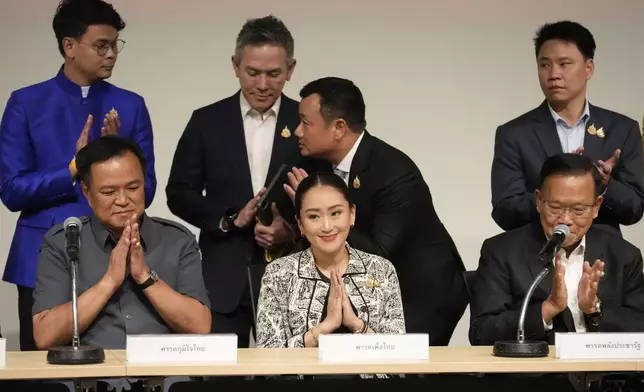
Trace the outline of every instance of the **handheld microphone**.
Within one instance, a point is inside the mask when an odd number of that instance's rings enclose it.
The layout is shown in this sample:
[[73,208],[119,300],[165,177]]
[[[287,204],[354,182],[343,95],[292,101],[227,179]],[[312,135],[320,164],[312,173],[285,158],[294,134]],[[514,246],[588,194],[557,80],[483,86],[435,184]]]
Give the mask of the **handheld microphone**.
[[82,228],[82,224],[79,218],[75,217],[68,217],[64,222],[65,239],[66,249],[67,254],[71,260],[77,260],[78,258],[80,247],[80,232]]
[[541,250],[538,255],[540,259],[547,262],[541,271],[537,276],[529,288],[522,305],[518,322],[517,337],[517,341],[498,341],[494,343],[493,354],[500,357],[546,357],[549,353],[548,343],[544,341],[526,341],[524,327],[527,309],[531,298],[535,289],[550,272],[552,264],[552,259],[559,248],[570,236],[570,229],[565,225],[559,225],[555,227],[552,235]]
[[543,247],[539,253],[539,256],[547,256],[549,257],[555,254],[563,243],[570,237],[570,230],[568,226],[563,224],[560,224],[555,227],[551,236],[547,242]]

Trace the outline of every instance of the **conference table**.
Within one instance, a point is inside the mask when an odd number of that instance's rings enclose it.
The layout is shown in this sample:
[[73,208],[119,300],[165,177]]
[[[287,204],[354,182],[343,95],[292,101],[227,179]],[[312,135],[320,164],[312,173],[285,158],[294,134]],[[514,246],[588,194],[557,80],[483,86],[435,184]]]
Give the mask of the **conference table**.
[[6,365],[0,369],[0,380],[74,379],[89,380],[124,377],[157,380],[170,376],[260,376],[283,375],[344,375],[367,374],[493,374],[497,373],[510,374],[579,373],[583,374],[602,373],[637,372],[644,371],[644,360],[563,360],[554,358],[555,349],[553,345],[547,358],[500,358],[492,355],[492,347],[431,347],[428,361],[376,363],[331,363],[320,361],[316,348],[288,349],[239,349],[237,363],[198,364],[181,363],[165,364],[132,364],[127,362],[125,350],[106,350],[104,363],[93,365],[51,365],[46,362],[46,351],[26,352],[7,352]]

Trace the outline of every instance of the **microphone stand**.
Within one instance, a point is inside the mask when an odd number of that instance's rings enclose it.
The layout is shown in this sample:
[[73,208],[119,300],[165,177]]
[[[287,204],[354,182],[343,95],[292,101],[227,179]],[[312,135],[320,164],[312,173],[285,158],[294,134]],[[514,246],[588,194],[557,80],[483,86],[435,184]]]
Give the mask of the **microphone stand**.
[[521,357],[525,358],[544,357],[549,356],[549,349],[548,342],[544,341],[529,341],[525,340],[525,320],[528,306],[533,293],[536,288],[550,272],[554,255],[558,252],[559,247],[555,247],[552,253],[540,256],[540,260],[544,261],[544,267],[532,283],[527,292],[522,305],[518,322],[517,335],[517,340],[500,341],[494,342],[493,355],[501,357]]
[[95,364],[104,362],[105,358],[105,354],[103,349],[98,347],[80,345],[78,325],[78,303],[77,286],[78,264],[78,252],[74,252],[74,255],[70,258],[72,267],[71,271],[72,283],[72,331],[73,333],[71,346],[64,346],[54,347],[48,350],[47,357],[48,364]]

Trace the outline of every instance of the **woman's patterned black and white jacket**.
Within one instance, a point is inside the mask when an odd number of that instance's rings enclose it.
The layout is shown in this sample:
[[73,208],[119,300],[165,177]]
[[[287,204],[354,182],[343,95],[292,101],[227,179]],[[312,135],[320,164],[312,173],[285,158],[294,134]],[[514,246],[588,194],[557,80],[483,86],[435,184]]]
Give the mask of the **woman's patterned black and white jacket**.
[[[257,348],[304,347],[303,335],[310,329],[319,324],[330,286],[321,277],[315,264],[311,249],[307,249],[275,260],[268,265],[262,279],[257,312]],[[348,296],[359,317],[364,320],[375,333],[390,334],[405,333],[405,325],[398,277],[391,262],[379,256],[363,252],[347,246],[349,253],[349,263],[343,277]]]

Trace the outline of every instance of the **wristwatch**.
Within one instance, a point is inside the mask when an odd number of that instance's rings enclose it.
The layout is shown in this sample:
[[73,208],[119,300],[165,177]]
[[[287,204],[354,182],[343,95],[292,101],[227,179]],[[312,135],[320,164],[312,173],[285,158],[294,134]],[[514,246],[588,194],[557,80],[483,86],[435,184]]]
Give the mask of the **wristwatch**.
[[603,315],[603,307],[602,303],[599,299],[596,306],[595,312],[588,314],[584,314],[584,318],[586,322],[594,327],[598,327],[600,323],[601,319]]
[[237,217],[239,213],[236,209],[232,208],[228,208],[230,209],[227,209],[221,222],[221,230],[224,232],[228,232],[237,229],[237,228],[234,223],[234,222]]
[[158,277],[157,273],[153,270],[149,271],[150,276],[146,281],[138,285],[138,286],[141,290],[145,290],[147,288],[151,286],[158,281]]

